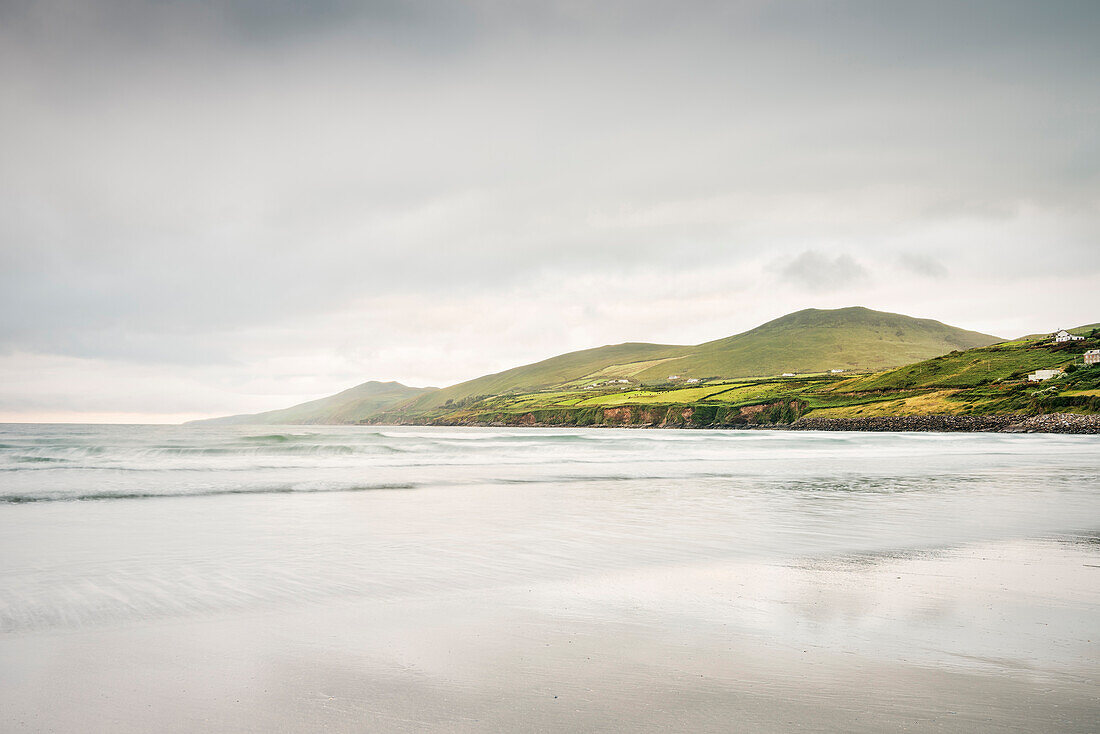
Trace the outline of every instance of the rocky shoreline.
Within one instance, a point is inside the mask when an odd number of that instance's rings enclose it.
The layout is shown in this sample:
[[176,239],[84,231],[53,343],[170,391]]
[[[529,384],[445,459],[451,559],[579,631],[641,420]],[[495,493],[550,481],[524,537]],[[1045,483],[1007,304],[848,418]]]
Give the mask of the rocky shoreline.
[[483,421],[471,420],[426,422],[420,425],[478,426],[491,427],[559,427],[626,428],[642,429],[655,428],[750,430],[854,431],[865,432],[970,432],[1100,434],[1100,415],[1084,414],[1052,413],[1031,416],[1019,414],[977,416],[942,414],[910,416],[887,416],[856,418],[816,418],[811,415],[800,418],[792,423],[772,423],[734,424],[716,423],[701,425],[648,422],[627,423],[619,422],[598,422],[580,426],[574,423],[536,421],[529,413],[510,421]]
[[1053,413],[1028,416],[1016,414],[979,416],[955,415],[892,416],[856,418],[817,418],[806,416],[785,428],[792,430],[861,431],[880,431],[901,432],[916,431],[939,432],[982,432],[1092,434],[1100,433],[1100,415]]

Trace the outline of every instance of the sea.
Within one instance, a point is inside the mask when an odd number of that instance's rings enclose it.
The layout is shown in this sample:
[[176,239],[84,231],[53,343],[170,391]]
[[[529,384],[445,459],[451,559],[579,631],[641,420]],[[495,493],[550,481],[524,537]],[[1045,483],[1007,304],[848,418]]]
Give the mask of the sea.
[[883,731],[1097,731],[1100,721],[1100,436],[1027,434],[336,426],[196,426],[0,424],[0,731]]

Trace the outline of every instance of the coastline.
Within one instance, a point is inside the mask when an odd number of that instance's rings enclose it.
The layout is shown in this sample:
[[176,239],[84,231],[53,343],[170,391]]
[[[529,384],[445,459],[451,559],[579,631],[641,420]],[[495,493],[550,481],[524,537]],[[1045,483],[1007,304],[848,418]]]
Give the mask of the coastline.
[[1100,416],[1096,415],[1061,413],[1053,413],[1028,416],[1010,415],[973,416],[948,414],[915,416],[886,416],[859,418],[815,418],[807,416],[787,427],[791,430],[857,431],[972,432],[1094,434],[1100,433]]
[[693,423],[689,414],[678,421],[623,422],[612,420],[581,424],[571,420],[551,421],[541,420],[533,413],[515,414],[511,419],[486,421],[473,419],[399,422],[369,422],[360,425],[382,425],[557,428],[566,427],[713,430],[775,430],[808,431],[897,432],[962,432],[1037,433],[1091,435],[1100,434],[1100,415],[1063,413],[1032,415],[1009,414],[980,416],[941,414],[906,416],[879,416],[859,418],[818,418],[804,416],[791,423]]
[[0,503],[0,731],[128,733],[218,731],[462,732],[553,731],[725,732],[733,721],[753,731],[1090,732],[1100,717],[1095,688],[1100,600],[1096,439],[1069,436],[1017,437],[994,434],[607,431],[421,428],[376,429],[346,426],[281,427],[7,426],[3,435],[6,496],[38,499]]

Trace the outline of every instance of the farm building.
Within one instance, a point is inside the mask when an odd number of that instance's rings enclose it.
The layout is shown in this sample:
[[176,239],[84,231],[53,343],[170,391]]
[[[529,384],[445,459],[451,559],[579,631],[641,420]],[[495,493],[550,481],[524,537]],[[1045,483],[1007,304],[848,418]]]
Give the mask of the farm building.
[[1074,341],[1083,340],[1085,337],[1072,334],[1064,330],[1060,330],[1053,335],[1055,343],[1060,343]]
[[1042,370],[1038,370],[1028,375],[1028,381],[1041,381],[1060,376],[1064,373],[1061,369],[1044,369]]

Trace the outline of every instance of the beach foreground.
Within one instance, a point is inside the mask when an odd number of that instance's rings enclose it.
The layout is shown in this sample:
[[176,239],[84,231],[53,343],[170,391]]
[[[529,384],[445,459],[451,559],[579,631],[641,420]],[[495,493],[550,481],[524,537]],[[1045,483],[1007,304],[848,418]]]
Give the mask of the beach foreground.
[[826,434],[585,430],[289,428],[262,435],[248,429],[40,430],[4,429],[5,464],[58,468],[4,471],[0,526],[0,729],[6,731],[886,731],[1095,731],[1100,720],[1097,642],[1100,638],[1100,500],[1092,485],[1100,467],[1100,450],[1093,436]]
[[[599,585],[515,588],[384,603],[338,602],[292,612],[227,614],[72,632],[8,637],[0,647],[5,728],[14,731],[608,731],[884,731],[1094,731],[1100,710],[1088,647],[1059,632],[1066,659],[1057,662],[982,656],[978,650],[939,659],[927,648],[876,650],[877,639],[866,649],[845,649],[797,628],[818,616],[824,628],[835,615],[880,616],[877,623],[889,628],[937,611],[883,609],[885,576],[894,572],[934,574],[955,564],[901,562],[867,570],[762,570],[781,589],[776,596],[727,597],[718,587],[747,588],[739,579],[760,569],[714,568],[685,576],[671,570],[644,577],[604,579]],[[964,623],[966,614],[994,602],[1046,629],[1066,616],[1029,602],[1021,590],[978,593],[957,587],[941,591],[939,622]],[[802,606],[768,633],[747,631],[733,620],[766,606]],[[979,573],[1037,549],[1016,547],[995,560],[963,562]],[[656,591],[688,602],[645,603]],[[1061,563],[1096,556],[1057,552]]]

